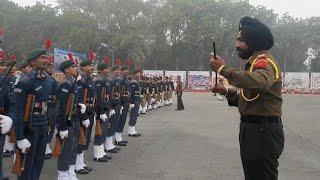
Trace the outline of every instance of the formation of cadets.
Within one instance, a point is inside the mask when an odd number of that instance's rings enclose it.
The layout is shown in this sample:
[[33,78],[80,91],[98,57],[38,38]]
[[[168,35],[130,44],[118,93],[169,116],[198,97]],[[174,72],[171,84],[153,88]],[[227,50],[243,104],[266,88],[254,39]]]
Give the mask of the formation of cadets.
[[[0,179],[9,179],[3,175],[11,171],[17,175],[18,179],[29,180],[36,180],[40,178],[45,159],[57,158],[58,180],[77,180],[77,174],[89,174],[93,169],[84,161],[84,157],[87,152],[89,145],[93,144],[93,161],[100,163],[106,163],[112,158],[110,154],[120,152],[120,146],[127,146],[128,141],[123,138],[125,124],[128,122],[127,134],[131,137],[140,137],[141,135],[136,128],[137,119],[139,115],[163,106],[168,106],[172,104],[172,97],[174,89],[174,84],[171,78],[153,77],[143,77],[141,70],[136,68],[131,74],[126,66],[115,66],[111,68],[106,63],[98,63],[97,68],[98,76],[93,76],[94,68],[93,61],[85,60],[80,63],[80,68],[71,60],[67,60],[61,63],[60,70],[66,75],[62,81],[57,82],[54,77],[53,62],[48,62],[46,49],[39,48],[29,53],[25,61],[17,66],[14,61],[6,61],[1,57],[0,62],[0,79],[1,85],[0,94],[0,125],[1,131],[0,154]],[[2,157],[10,157],[14,159],[12,170],[3,169]],[[94,137],[91,144],[92,136]]]

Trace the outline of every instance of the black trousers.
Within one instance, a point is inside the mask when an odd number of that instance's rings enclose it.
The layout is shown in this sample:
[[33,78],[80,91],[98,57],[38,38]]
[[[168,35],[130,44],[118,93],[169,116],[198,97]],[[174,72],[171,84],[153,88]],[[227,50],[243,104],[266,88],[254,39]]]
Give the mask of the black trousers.
[[131,109],[129,123],[128,122],[129,126],[135,126],[137,122],[137,119],[139,112],[140,101],[138,99],[135,103],[135,105],[133,109]]
[[48,107],[48,116],[49,126],[49,130],[47,138],[47,144],[50,144],[52,141],[55,130],[55,118],[54,120],[56,113],[56,107]]
[[123,132],[124,127],[126,123],[128,113],[129,109],[129,101],[125,101],[127,102],[123,103],[123,107],[122,114],[120,116],[119,122],[117,127],[116,132],[121,133]]
[[[79,119],[77,118],[73,118],[72,121],[72,126],[68,127],[68,137],[62,141],[62,149],[61,154],[57,161],[57,169],[60,171],[65,171],[69,170],[69,166],[71,165],[75,165],[76,159],[78,142],[79,134]],[[57,136],[59,136],[58,133]]]
[[94,113],[92,112],[93,113],[88,113],[89,121],[90,119],[90,124],[88,128],[86,128],[85,133],[86,133],[85,135],[86,141],[86,145],[78,145],[78,153],[81,153],[89,148],[89,145],[91,141],[91,135],[94,123]]
[[117,105],[113,108],[115,110],[115,114],[109,118],[109,127],[107,131],[107,137],[111,137],[115,135],[115,132],[117,128],[120,118],[120,109],[121,105],[119,104]]
[[[74,128],[73,127],[69,127],[67,128],[68,132],[68,137],[64,139],[63,138],[62,145],[62,149],[61,154],[57,161],[57,169],[60,171],[68,171],[70,166],[72,157],[73,149],[75,143],[77,144],[76,140],[75,142]],[[57,136],[59,136],[58,133]]]
[[106,128],[109,123],[109,119],[105,120],[107,121],[101,121],[103,120],[97,121],[96,122],[96,123],[100,123],[101,128],[102,132],[102,134],[100,135],[95,134],[94,139],[94,145],[101,145],[105,142],[106,138],[106,136],[108,128]]
[[284,137],[283,126],[280,119],[277,123],[264,122],[264,119],[261,119],[261,123],[255,123],[241,122],[240,127],[239,142],[240,140],[240,151],[245,180],[278,180],[278,159],[283,151],[284,145]]
[[6,135],[5,134],[1,134],[0,132],[0,179],[2,180],[3,178],[3,154],[5,139]]
[[18,179],[22,178],[24,180],[39,180],[43,166],[46,147],[46,142],[48,130],[48,125],[43,125],[41,126],[33,126],[32,129],[33,130],[29,130],[27,139],[31,142],[31,146],[29,150],[27,150],[26,157],[25,156],[24,170],[22,174],[22,177],[18,177]]
[[184,110],[184,105],[182,99],[182,93],[178,93],[177,96],[177,110]]

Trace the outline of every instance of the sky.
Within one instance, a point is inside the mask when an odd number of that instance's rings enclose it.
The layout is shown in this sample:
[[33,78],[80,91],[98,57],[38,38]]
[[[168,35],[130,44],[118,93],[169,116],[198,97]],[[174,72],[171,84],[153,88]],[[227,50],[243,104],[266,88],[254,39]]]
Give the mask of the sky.
[[[256,6],[259,5],[263,5],[265,6],[269,9],[273,9],[275,13],[281,15],[287,12],[292,16],[294,17],[301,18],[308,18],[313,16],[317,16],[320,17],[320,0],[249,0],[250,4],[252,4]],[[36,1],[40,1],[38,0],[10,0],[22,6],[34,5]],[[47,5],[48,4],[56,4],[54,0],[44,0]]]

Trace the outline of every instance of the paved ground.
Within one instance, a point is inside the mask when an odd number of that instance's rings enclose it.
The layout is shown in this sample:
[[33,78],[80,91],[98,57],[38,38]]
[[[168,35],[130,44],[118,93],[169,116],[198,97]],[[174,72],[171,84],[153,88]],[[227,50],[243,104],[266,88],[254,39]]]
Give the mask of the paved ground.
[[[128,147],[122,148],[120,153],[113,156],[113,160],[105,164],[99,164],[92,161],[92,148],[87,155],[87,163],[94,168],[94,172],[87,176],[79,176],[81,180],[89,179],[96,180],[205,180],[242,180],[243,176],[239,153],[238,138],[238,125],[239,123],[237,109],[227,107],[225,102],[221,102],[209,94],[185,94],[184,99],[186,110],[179,112],[174,110],[174,106],[162,108],[139,118],[138,128],[144,135],[139,138],[126,137],[129,141]],[[279,180],[320,180],[320,121],[319,117],[320,113],[320,96],[285,96],[283,121],[285,126],[286,140],[285,149],[280,161],[280,169]],[[47,180],[56,179],[56,160],[51,160],[46,162],[42,178]],[[9,166],[9,158],[5,162],[7,173]]]

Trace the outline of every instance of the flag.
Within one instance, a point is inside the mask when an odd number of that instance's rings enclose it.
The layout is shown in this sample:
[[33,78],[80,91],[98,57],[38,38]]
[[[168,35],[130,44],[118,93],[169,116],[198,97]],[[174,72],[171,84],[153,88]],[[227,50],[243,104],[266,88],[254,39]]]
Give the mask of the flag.
[[109,56],[104,56],[104,60],[103,60],[105,64],[107,64],[108,65],[110,61],[110,60]]
[[16,61],[16,56],[12,54],[11,56],[10,54],[10,60],[14,62]]
[[2,59],[2,61],[6,61],[6,52],[4,51],[2,51],[0,55]]
[[90,61],[93,61],[96,56],[96,55],[91,49],[89,52],[89,57]]
[[118,58],[115,60],[115,64],[118,66],[122,65],[121,64],[121,60],[122,59]]
[[46,38],[44,43],[44,47],[47,51],[48,50],[51,48],[52,44],[52,40],[50,38]]

